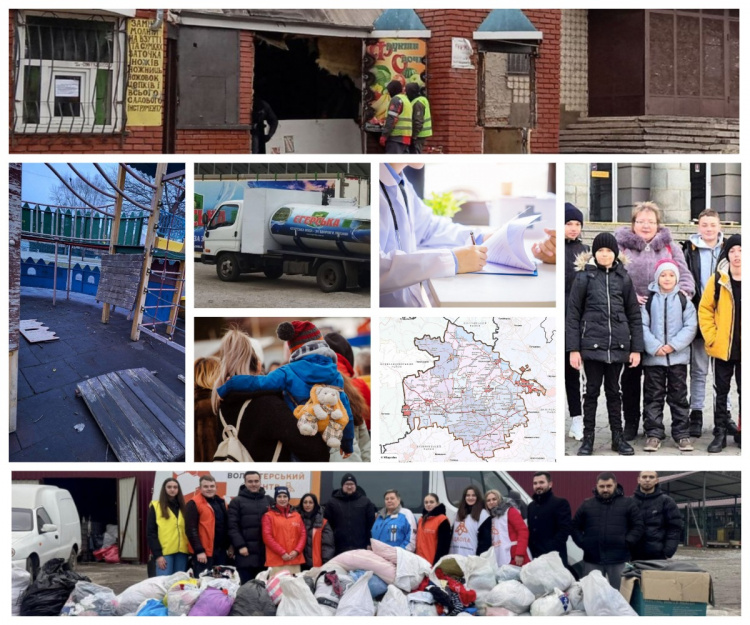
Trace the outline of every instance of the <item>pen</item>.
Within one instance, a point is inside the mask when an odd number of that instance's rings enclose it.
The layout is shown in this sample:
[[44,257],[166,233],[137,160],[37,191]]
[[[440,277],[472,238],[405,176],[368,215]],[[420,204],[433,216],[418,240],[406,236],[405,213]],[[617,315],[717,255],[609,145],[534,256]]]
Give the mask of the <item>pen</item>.
[[473,231],[470,231],[470,235],[472,243],[472,245],[476,245],[476,241],[475,240]]

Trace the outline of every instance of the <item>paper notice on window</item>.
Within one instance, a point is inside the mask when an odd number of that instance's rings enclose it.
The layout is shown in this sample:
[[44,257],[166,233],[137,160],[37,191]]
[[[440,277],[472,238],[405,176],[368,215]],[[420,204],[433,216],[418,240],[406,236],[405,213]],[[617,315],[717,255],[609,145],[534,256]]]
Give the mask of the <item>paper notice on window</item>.
[[74,98],[80,98],[80,78],[59,77],[55,77],[55,84],[54,93],[55,97]]

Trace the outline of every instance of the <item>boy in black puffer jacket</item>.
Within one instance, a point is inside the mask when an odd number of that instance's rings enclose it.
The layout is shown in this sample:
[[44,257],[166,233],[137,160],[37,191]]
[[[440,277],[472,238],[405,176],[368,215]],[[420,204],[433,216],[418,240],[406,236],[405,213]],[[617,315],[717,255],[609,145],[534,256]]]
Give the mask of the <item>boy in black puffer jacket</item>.
[[625,362],[631,367],[637,367],[644,347],[641,315],[634,287],[618,256],[619,247],[612,233],[600,233],[594,240],[592,246],[593,257],[579,256],[578,272],[572,287],[566,315],[566,350],[569,354],[570,365],[575,369],[584,368],[586,379],[584,398],[584,438],[577,455],[591,455],[593,451],[597,404],[602,381],[604,385],[612,440],[612,449],[622,455],[633,455],[634,450],[622,437],[622,400],[620,386],[620,375]]
[[[580,255],[590,251],[589,246],[583,243],[581,239],[581,233],[584,221],[583,214],[578,208],[571,203],[565,203],[565,308],[567,312],[567,303],[576,274],[575,261]],[[565,372],[565,388],[568,407],[571,418],[571,424],[568,436],[580,441],[583,437],[583,423],[580,388],[580,371],[570,366],[569,359],[566,353]]]

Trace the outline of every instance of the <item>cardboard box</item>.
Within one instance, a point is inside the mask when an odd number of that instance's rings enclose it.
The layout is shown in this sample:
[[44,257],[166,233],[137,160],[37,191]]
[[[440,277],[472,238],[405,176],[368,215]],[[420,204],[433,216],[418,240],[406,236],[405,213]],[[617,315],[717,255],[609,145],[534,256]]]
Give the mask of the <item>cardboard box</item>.
[[621,593],[640,616],[705,616],[711,593],[711,578],[708,572],[654,571],[643,571],[640,580],[636,578],[623,578],[621,584]]

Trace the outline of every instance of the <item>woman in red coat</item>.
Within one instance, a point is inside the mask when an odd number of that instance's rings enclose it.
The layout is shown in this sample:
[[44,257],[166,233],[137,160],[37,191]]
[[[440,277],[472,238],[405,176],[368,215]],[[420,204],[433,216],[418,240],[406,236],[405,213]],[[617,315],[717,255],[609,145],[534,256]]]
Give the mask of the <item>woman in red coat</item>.
[[509,564],[522,566],[532,560],[528,548],[529,532],[528,528],[515,504],[509,499],[504,499],[498,490],[489,490],[485,496],[485,506],[491,517],[492,522],[485,525],[490,527],[492,544],[498,566]]
[[305,563],[304,550],[307,541],[304,523],[299,513],[289,506],[289,489],[279,485],[275,490],[275,502],[262,517],[262,529],[263,541],[266,547],[266,558],[265,565],[269,567],[269,579],[282,570],[286,570],[293,574],[300,573],[301,565]]

